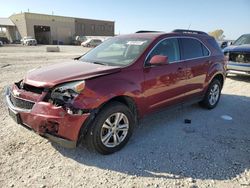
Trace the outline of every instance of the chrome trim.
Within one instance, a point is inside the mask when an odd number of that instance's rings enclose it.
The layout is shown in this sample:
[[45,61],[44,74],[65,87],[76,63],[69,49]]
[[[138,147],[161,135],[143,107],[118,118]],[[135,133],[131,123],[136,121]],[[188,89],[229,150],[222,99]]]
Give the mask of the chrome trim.
[[31,111],[31,109],[25,109],[17,107],[15,107],[12,103],[10,99],[10,93],[11,95],[10,88],[11,87],[7,87],[5,93],[5,100],[6,102],[8,107],[17,112],[21,112],[30,113]]
[[250,64],[242,63],[235,63],[234,61],[234,63],[230,61],[229,61],[227,65],[227,70],[231,70],[242,71],[250,72]]
[[16,98],[20,100],[21,100],[33,103],[35,104],[35,102],[30,100],[21,98],[15,95],[14,94],[11,90],[10,93],[11,94]]
[[[211,56],[211,52],[209,48],[199,39],[194,37],[180,36],[178,37],[166,37],[157,42],[157,44],[155,44],[155,45],[149,52],[146,57],[144,61],[144,67],[149,67],[151,66],[146,66],[146,62],[149,56],[152,52],[159,44],[160,43],[165,40],[170,39],[188,38],[191,38],[197,40],[204,45],[209,52],[209,55],[208,56],[196,57],[198,58],[183,59],[178,61],[174,61],[170,62],[170,64],[175,63],[179,63],[185,61],[193,60],[198,59],[206,58]],[[179,43],[179,50],[181,46],[180,45]]]
[[231,74],[244,75],[250,75],[250,73],[248,72],[241,71],[231,70],[227,70],[227,74]]

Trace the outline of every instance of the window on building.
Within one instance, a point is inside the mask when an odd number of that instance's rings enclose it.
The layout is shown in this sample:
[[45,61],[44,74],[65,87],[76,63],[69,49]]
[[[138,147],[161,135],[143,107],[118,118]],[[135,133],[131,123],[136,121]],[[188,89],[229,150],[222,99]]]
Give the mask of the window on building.
[[95,25],[91,25],[91,30],[94,31],[95,31]]
[[83,24],[81,24],[81,32],[84,32],[85,30],[85,25]]
[[113,26],[109,25],[108,28],[109,31],[112,31],[113,30]]

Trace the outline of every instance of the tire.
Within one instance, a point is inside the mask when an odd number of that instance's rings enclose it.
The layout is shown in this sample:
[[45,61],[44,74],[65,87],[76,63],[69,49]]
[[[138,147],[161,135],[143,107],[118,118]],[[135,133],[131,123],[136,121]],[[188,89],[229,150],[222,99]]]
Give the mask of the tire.
[[221,82],[217,79],[213,79],[209,86],[204,98],[200,103],[201,106],[208,109],[212,109],[216,107],[220,99],[222,86]]
[[[112,102],[103,107],[98,113],[92,124],[89,129],[86,136],[86,140],[87,148],[91,150],[94,150],[100,153],[105,155],[113,153],[119,150],[124,147],[133,133],[133,129],[135,125],[134,119],[132,114],[128,107],[121,103],[117,102]],[[115,120],[119,120],[120,119],[119,123],[115,123]]]

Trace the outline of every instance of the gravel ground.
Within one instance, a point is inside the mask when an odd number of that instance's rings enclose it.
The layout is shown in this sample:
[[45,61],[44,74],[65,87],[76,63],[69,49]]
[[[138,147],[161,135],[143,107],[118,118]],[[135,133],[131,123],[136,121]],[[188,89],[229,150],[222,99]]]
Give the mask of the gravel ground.
[[[106,156],[90,152],[82,146],[74,150],[66,149],[51,143],[38,135],[18,125],[7,115],[7,111],[2,100],[0,102],[0,187],[111,187],[223,187],[227,188],[236,187],[250,187],[250,87],[250,77],[242,77],[230,76],[226,81],[220,103],[216,109],[210,111],[203,109],[196,105],[182,107],[153,114],[140,121],[140,122],[127,146],[119,152]],[[74,46],[61,46],[61,53],[45,53],[45,46],[28,47],[16,46],[0,47],[0,91],[2,95],[4,86],[20,80],[28,70],[67,60],[82,54],[86,49]],[[231,121],[222,119],[221,115],[228,115],[232,117]],[[191,124],[184,124],[185,118],[193,120]]]

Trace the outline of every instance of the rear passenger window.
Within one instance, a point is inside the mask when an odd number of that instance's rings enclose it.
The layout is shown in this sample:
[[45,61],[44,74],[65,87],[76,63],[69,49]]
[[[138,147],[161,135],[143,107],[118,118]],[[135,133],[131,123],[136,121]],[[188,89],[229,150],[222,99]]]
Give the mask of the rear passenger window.
[[189,38],[181,38],[182,54],[182,59],[186,60],[187,59],[197,58],[210,55],[209,54],[209,51],[207,49],[202,43],[195,39]]
[[179,47],[178,39],[174,39],[176,38],[172,39],[168,39],[164,40],[157,45],[151,53],[148,59],[148,61],[155,55],[163,55],[168,57],[168,59],[169,63],[180,60],[180,56]]

